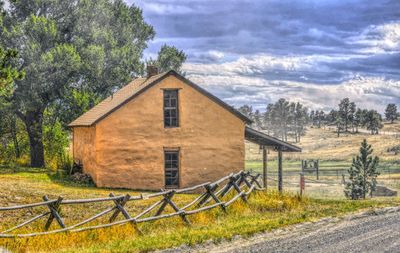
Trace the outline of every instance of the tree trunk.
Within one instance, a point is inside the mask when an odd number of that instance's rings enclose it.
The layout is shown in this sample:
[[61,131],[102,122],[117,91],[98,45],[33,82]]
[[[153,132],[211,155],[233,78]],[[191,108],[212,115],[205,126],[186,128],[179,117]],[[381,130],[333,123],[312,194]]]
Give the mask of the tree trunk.
[[43,110],[37,110],[35,111],[28,111],[22,118],[25,124],[28,133],[30,145],[30,149],[31,167],[45,167],[44,154],[44,149],[42,132],[43,116]]

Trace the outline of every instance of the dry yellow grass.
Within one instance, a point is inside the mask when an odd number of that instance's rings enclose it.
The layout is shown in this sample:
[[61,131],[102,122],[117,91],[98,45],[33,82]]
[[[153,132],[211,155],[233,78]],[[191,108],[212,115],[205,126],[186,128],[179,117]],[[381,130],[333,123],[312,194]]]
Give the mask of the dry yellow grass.
[[[247,205],[240,200],[229,207],[227,215],[219,209],[215,209],[189,217],[192,226],[185,225],[179,217],[141,224],[139,224],[139,228],[144,234],[140,236],[129,224],[121,226],[77,233],[65,233],[21,239],[0,239],[0,247],[4,247],[15,252],[147,252],[151,250],[173,247],[183,244],[191,245],[209,240],[219,241],[223,238],[231,238],[236,234],[249,235],[257,232],[269,230],[305,221],[311,221],[328,216],[339,216],[346,213],[368,208],[396,205],[400,203],[400,198],[394,198],[363,201],[302,199],[294,194],[285,194],[281,195],[276,192],[259,192],[252,195]],[[42,195],[50,193],[51,198],[61,195],[68,199],[74,198],[103,197],[109,193],[110,189],[99,189],[91,187],[79,187],[55,181],[44,171],[36,173],[30,172],[8,173],[0,174],[0,206],[28,203],[39,201]],[[67,224],[72,224],[91,215],[107,205],[107,203],[98,204],[63,206],[62,214]],[[35,208],[29,211],[4,212],[0,213],[1,220],[0,229],[3,230],[43,210]],[[145,201],[133,201],[128,204],[128,211],[134,213],[150,204]],[[24,229],[23,233],[43,228],[44,220],[40,220],[30,229]],[[186,202],[195,196],[189,195],[180,195],[177,199],[178,203]],[[128,192],[123,190],[112,190],[117,194],[124,194]],[[130,192],[133,196],[136,192]]]
[[399,121],[395,121],[394,123],[385,122],[382,131],[397,132],[399,132],[400,134],[400,123]]
[[[302,153],[285,153],[284,155],[285,159],[295,160],[308,159],[333,160],[350,161],[359,151],[359,146],[363,139],[367,139],[368,143],[371,144],[374,150],[374,155],[378,155],[382,161],[400,161],[400,154],[395,155],[393,152],[388,152],[388,149],[400,144],[400,139],[393,136],[385,135],[371,135],[362,133],[354,134],[346,133],[337,138],[337,134],[333,132],[333,130],[313,128],[309,128],[305,136],[301,140],[301,142],[295,144],[303,149]],[[258,145],[247,142],[246,145],[246,160],[260,160],[262,157]],[[276,157],[276,152],[271,151],[268,158],[275,159]]]

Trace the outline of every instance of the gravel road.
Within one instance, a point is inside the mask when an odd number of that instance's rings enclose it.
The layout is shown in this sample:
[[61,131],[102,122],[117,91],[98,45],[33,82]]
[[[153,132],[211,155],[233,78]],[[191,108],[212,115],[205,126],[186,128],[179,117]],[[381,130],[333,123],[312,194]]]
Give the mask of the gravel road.
[[322,252],[326,253],[333,252],[344,252],[348,253],[355,252],[365,253],[370,252],[396,252],[400,253],[400,216],[399,207],[397,211],[376,215],[363,215],[345,219],[329,219],[314,223],[310,223],[300,224],[289,230],[280,230],[262,234],[246,239],[241,238],[215,245],[211,243],[207,245],[200,245],[193,248],[186,247],[173,250],[167,250],[167,252],[190,252],[247,253],[258,252],[301,253]]
[[212,252],[279,252],[283,253],[296,252],[322,252],[326,253],[331,252],[364,252],[400,252],[400,212],[389,214],[374,216],[348,221],[343,221],[337,224],[328,225],[314,231],[303,231],[271,239],[266,238],[253,242],[248,245],[233,245],[223,248],[215,248]]

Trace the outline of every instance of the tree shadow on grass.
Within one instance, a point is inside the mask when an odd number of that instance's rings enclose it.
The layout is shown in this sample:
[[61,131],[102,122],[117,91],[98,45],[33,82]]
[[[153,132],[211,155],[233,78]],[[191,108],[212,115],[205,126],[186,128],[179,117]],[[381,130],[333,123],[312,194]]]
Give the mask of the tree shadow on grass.
[[0,165],[0,175],[9,175],[28,174],[37,175],[42,174],[46,174],[48,178],[53,183],[65,187],[72,188],[99,190],[104,190],[112,192],[117,192],[136,193],[140,192],[141,193],[153,193],[156,191],[152,191],[137,189],[116,188],[100,187],[96,187],[93,181],[87,182],[81,182],[74,180],[72,176],[66,171],[62,170],[55,171],[47,168],[37,168],[14,166],[10,166]]
[[45,168],[40,168],[26,167],[14,166],[0,165],[0,175],[12,174],[23,173],[47,173],[49,170]]

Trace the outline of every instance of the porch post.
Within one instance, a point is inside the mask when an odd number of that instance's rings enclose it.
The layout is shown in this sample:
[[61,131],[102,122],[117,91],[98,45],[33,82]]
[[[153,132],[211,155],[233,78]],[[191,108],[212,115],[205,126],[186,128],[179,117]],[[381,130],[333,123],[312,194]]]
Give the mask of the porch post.
[[280,147],[278,150],[278,188],[279,192],[282,192],[283,188],[282,169],[282,151]]
[[265,146],[263,146],[263,185],[266,190],[267,188],[267,150]]

